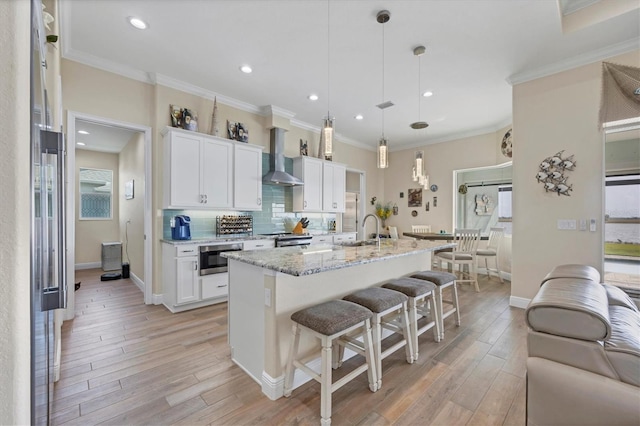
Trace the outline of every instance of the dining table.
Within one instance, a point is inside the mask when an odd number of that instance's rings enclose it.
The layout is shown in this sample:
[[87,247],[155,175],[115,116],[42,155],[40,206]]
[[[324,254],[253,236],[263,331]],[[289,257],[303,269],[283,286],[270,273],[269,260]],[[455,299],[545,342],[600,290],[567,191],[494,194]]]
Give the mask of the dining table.
[[[425,233],[407,232],[403,232],[403,236],[411,237],[413,238],[425,240],[444,241],[451,241],[455,239],[455,235],[450,233]],[[488,240],[488,236],[481,236],[480,239],[483,240]]]

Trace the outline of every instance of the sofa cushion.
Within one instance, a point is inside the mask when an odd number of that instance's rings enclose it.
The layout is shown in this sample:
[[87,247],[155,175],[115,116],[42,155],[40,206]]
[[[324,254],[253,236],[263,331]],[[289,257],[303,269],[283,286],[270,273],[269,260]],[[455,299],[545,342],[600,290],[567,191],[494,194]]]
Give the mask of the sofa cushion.
[[620,377],[621,381],[640,387],[640,314],[636,311],[631,310],[624,306],[613,305],[609,307],[609,312],[611,327],[611,335],[605,342],[605,352],[613,367]]
[[609,319],[609,308],[606,290],[601,284],[585,279],[568,279],[558,278],[547,282],[543,285],[527,307],[525,315],[528,326],[536,331],[561,336],[591,341],[603,340],[610,336],[611,326]]
[[600,274],[596,269],[588,265],[574,264],[567,264],[565,265],[560,265],[551,270],[542,281],[541,285],[550,280],[560,278],[573,278],[589,280],[599,284],[600,280]]
[[611,306],[613,305],[626,307],[636,312],[640,312],[635,304],[628,294],[618,287],[610,285],[604,284],[603,285],[607,293],[609,304]]

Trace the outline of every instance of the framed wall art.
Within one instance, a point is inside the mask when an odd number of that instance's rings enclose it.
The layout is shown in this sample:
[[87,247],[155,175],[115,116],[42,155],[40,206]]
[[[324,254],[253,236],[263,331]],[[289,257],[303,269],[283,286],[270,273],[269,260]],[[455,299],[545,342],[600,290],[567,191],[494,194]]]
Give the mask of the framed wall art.
[[418,207],[422,206],[422,188],[418,188],[414,189],[408,189],[408,207]]

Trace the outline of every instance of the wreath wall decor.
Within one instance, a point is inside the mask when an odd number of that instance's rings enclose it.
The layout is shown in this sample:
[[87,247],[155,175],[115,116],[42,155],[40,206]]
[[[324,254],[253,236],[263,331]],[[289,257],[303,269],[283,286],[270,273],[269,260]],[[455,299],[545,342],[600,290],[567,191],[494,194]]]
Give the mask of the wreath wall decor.
[[539,166],[539,171],[536,175],[537,182],[542,183],[546,192],[555,192],[559,195],[563,195],[570,196],[570,191],[572,191],[572,185],[567,184],[568,176],[564,176],[566,172],[575,170],[576,162],[573,155],[567,157],[563,157],[564,149],[554,155],[543,160]]

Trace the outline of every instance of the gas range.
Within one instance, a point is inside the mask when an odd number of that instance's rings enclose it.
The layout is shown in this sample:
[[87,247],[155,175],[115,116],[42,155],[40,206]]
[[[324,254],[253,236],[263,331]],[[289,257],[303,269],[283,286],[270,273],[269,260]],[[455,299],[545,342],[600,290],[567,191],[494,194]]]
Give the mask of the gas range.
[[309,235],[304,235],[288,233],[274,233],[270,234],[260,234],[267,236],[275,236],[275,247],[299,246],[309,245],[311,241],[312,237]]

